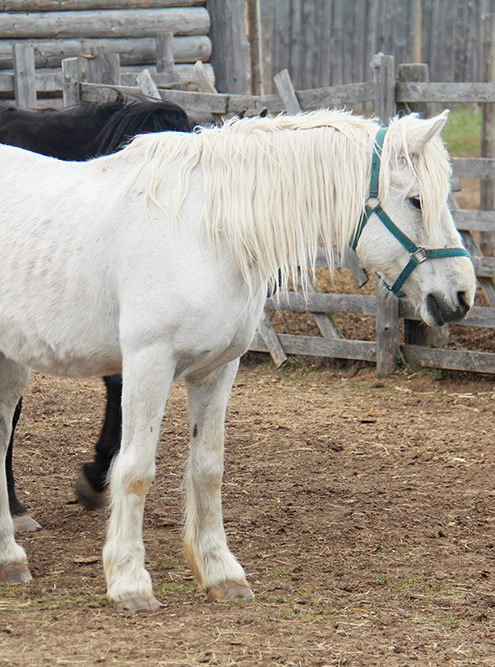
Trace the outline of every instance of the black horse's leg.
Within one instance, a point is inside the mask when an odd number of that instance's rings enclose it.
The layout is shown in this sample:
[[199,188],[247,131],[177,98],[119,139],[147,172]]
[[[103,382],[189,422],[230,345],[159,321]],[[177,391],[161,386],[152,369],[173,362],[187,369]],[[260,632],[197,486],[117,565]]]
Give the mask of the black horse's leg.
[[26,508],[21,504],[16,495],[15,482],[12,463],[13,449],[14,432],[20,416],[22,407],[22,399],[20,399],[16,407],[13,418],[12,426],[12,430],[5,463],[6,471],[9,506],[10,512],[14,522],[15,531],[33,531],[42,527],[33,519],[29,515]]
[[107,501],[106,495],[107,477],[109,468],[113,457],[120,449],[122,415],[121,411],[122,379],[121,374],[104,377],[107,393],[107,402],[104,422],[100,436],[95,448],[95,456],[93,462],[84,464],[81,472],[76,482],[76,492],[80,503],[89,510],[97,509],[105,505]]

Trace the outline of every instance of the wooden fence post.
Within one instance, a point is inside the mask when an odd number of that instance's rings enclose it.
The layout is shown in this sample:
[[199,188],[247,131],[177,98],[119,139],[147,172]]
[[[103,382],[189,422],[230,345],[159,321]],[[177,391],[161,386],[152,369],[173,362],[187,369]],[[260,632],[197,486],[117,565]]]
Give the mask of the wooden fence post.
[[81,100],[80,82],[86,80],[87,64],[87,60],[80,57],[62,59],[62,80],[63,102],[64,107],[71,106],[78,104]]
[[88,82],[110,85],[120,85],[121,81],[120,66],[120,57],[118,53],[110,53],[106,51],[104,47],[96,47],[90,49],[90,53],[84,57],[88,58],[87,75]]
[[23,44],[13,44],[13,51],[14,90],[16,106],[20,108],[36,108],[37,102],[35,68],[34,50],[32,46]]
[[[394,372],[397,368],[397,355],[399,351],[399,305],[397,297],[391,293],[377,280],[376,296],[377,300],[376,330],[377,346],[377,378],[384,377]],[[373,78],[375,86],[375,113],[386,126],[395,113],[395,93],[394,60],[392,56],[386,56],[381,53],[373,57],[371,64],[373,68]]]
[[[495,13],[482,16],[483,38],[483,81],[490,83],[495,83]],[[482,103],[481,157],[495,158],[495,104],[491,103]],[[494,210],[494,181],[490,179],[481,179],[480,184],[480,210]],[[480,232],[480,246],[484,256],[493,256],[495,247],[495,232]]]
[[245,18],[246,0],[207,0],[207,8],[211,18],[210,36],[212,43],[212,50],[210,61],[215,71],[216,79],[216,86],[221,93],[231,93],[246,94],[248,86],[249,62],[249,48],[246,31],[246,22]]

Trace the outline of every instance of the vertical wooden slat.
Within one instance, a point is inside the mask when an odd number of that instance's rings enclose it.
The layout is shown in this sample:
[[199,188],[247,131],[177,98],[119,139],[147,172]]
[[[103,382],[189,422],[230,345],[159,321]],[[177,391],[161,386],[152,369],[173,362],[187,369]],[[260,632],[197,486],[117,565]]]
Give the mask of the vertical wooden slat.
[[120,56],[116,53],[109,53],[102,47],[90,48],[88,59],[87,70],[87,78],[88,82],[110,85],[120,85],[120,79],[121,75],[120,66]]
[[[393,295],[382,285],[381,281],[377,281],[376,295],[377,299],[376,333],[377,339],[377,377],[383,377],[395,371],[397,367],[397,355],[399,348],[399,316],[398,299]],[[395,94],[394,61],[393,57],[380,54],[375,56],[372,61],[375,90],[375,112],[384,124],[388,124],[389,120],[395,113]]]
[[250,54],[250,88],[251,94],[258,95],[264,94],[263,73],[263,62],[260,17],[260,0],[247,0],[247,13],[248,35]]
[[23,108],[36,108],[37,104],[35,66],[34,51],[32,46],[23,44],[14,44],[13,49],[14,90],[16,106]]
[[219,92],[230,93],[246,94],[248,88],[249,70],[249,50],[247,38],[245,18],[245,0],[207,0],[207,7],[211,19],[210,35],[212,42],[212,52],[210,61],[215,71],[216,85]]
[[70,58],[62,60],[61,66],[62,72],[63,104],[65,107],[77,104],[81,101],[80,82],[86,81],[87,59],[79,57],[75,58]]

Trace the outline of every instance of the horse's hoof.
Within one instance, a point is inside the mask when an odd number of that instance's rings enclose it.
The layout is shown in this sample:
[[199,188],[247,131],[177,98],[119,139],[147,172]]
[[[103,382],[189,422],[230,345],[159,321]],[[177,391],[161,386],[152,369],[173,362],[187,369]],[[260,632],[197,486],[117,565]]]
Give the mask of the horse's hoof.
[[84,471],[81,471],[76,480],[75,488],[78,501],[88,510],[90,511],[102,508],[107,505],[108,499],[108,494],[106,490],[99,492],[95,491],[95,490],[87,479]]
[[158,601],[155,597],[146,598],[138,596],[123,600],[115,601],[114,605],[117,611],[131,611],[131,612],[143,610],[148,611],[154,611],[165,605]]
[[17,532],[23,532],[40,530],[42,528],[40,524],[35,521],[29,514],[21,514],[13,517],[14,529]]
[[236,599],[241,599],[246,601],[254,599],[254,594],[248,586],[243,585],[230,581],[226,581],[210,588],[206,591],[210,600],[217,601],[232,601]]
[[31,574],[26,564],[9,564],[7,565],[0,565],[0,583],[12,585],[17,584],[23,584],[29,582],[32,578]]

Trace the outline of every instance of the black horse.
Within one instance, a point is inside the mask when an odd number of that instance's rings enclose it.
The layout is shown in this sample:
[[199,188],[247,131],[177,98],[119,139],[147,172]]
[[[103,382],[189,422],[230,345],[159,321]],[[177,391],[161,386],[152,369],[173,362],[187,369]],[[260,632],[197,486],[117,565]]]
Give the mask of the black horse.
[[[107,155],[118,150],[137,134],[164,131],[191,131],[191,125],[185,112],[175,104],[138,96],[128,97],[116,93],[115,99],[109,102],[86,103],[62,109],[25,110],[12,107],[0,107],[0,143],[16,146],[63,160],[82,161],[102,155]],[[96,509],[104,504],[107,473],[112,459],[120,447],[121,431],[121,403],[122,379],[120,375],[104,377],[107,393],[105,418],[100,436],[95,448],[94,460],[84,465],[76,483],[76,490],[80,502],[88,509]],[[12,460],[14,431],[22,408],[20,400],[14,415],[12,432],[6,459],[6,471],[10,511],[17,530],[34,530],[39,527],[16,497]]]

